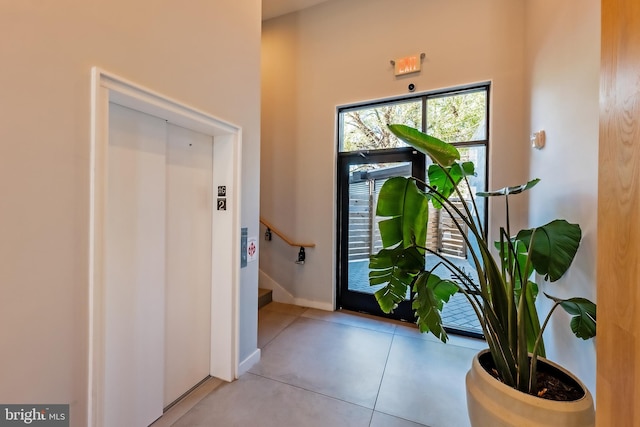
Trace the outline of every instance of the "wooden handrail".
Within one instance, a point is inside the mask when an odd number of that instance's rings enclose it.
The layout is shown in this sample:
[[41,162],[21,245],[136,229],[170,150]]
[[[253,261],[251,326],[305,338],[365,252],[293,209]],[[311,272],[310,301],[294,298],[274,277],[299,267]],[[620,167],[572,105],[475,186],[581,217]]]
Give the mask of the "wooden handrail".
[[274,227],[269,223],[262,218],[260,218],[260,222],[266,227],[276,234],[284,241],[289,245],[293,247],[299,247],[314,248],[316,245],[313,243],[297,243],[286,237],[281,231]]

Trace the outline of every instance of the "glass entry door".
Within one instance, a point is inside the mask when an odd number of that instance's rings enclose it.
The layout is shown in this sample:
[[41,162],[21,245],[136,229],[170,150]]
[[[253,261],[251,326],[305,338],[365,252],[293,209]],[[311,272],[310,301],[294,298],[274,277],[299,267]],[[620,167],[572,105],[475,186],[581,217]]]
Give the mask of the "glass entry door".
[[410,296],[390,315],[383,314],[373,294],[383,286],[370,286],[368,277],[369,273],[369,256],[381,250],[381,241],[375,212],[379,190],[387,179],[396,176],[414,177],[424,180],[425,168],[425,156],[410,148],[398,148],[390,150],[360,151],[339,154],[338,231],[339,239],[337,259],[338,305],[342,308],[395,318],[413,321],[413,316],[410,304]]

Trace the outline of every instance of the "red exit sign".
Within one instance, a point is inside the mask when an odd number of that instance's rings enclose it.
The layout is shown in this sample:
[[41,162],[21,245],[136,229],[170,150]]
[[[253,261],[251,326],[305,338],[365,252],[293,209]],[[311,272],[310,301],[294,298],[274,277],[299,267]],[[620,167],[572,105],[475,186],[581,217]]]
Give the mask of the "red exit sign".
[[395,75],[397,76],[421,71],[421,57],[420,53],[415,55],[412,55],[401,58],[395,60]]

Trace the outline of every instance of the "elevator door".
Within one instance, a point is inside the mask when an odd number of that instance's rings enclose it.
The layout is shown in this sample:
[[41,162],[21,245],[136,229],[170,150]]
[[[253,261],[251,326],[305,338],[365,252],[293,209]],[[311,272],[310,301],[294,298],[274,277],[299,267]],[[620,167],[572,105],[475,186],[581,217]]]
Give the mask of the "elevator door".
[[166,264],[165,373],[164,396],[164,407],[170,404],[209,374],[210,348],[211,262],[212,170],[213,152],[212,137],[169,124],[167,150]]
[[105,425],[148,425],[161,416],[165,407],[208,375],[210,363],[210,323],[212,179],[212,141],[210,137],[170,125],[161,119],[110,103],[105,263],[105,414]]

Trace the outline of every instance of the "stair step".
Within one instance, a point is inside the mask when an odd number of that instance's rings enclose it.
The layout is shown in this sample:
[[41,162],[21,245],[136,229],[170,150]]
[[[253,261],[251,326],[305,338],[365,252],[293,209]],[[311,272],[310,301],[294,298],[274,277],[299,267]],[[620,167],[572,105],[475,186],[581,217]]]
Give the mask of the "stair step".
[[259,288],[258,297],[258,307],[259,309],[272,302],[272,290],[261,288]]

